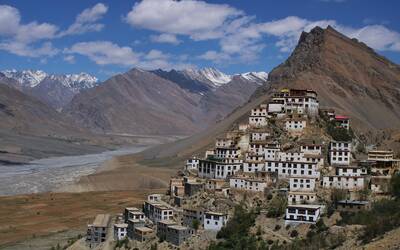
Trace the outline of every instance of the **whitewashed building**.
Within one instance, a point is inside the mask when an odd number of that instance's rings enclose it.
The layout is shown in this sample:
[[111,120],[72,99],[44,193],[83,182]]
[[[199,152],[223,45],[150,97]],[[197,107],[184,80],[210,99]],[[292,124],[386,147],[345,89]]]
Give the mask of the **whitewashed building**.
[[153,202],[158,202],[162,200],[163,195],[161,194],[152,194],[148,195],[148,201]]
[[114,239],[119,241],[125,239],[127,236],[127,232],[128,224],[126,223],[121,223],[119,224],[114,224]]
[[322,155],[312,154],[308,154],[301,152],[278,152],[278,158],[280,161],[293,162],[299,162],[316,163],[319,168],[323,167],[324,163],[324,159]]
[[280,114],[285,113],[285,98],[275,97],[268,103],[268,114]]
[[252,154],[253,155],[259,155],[257,156],[265,155],[265,150],[268,144],[269,143],[261,142],[250,142],[248,152]]
[[336,165],[336,175],[341,176],[360,176],[364,174],[365,174],[365,172],[361,167],[357,166],[338,165],[337,167]]
[[305,153],[303,154],[318,155],[322,155],[322,145],[318,144],[302,144],[300,147],[300,152]]
[[340,176],[334,175],[336,176],[324,176],[323,179],[323,186],[324,188],[328,188],[343,189],[353,191],[360,190],[364,188],[364,177],[360,176]]
[[228,218],[227,214],[223,213],[211,212],[205,212],[204,215],[203,224],[204,222],[204,229],[207,230],[213,231],[217,231],[221,230],[222,227],[225,226],[228,220]]
[[267,126],[268,124],[268,120],[266,116],[250,116],[249,119],[249,126],[252,127],[258,128]]
[[333,165],[350,165],[351,161],[351,142],[332,141],[330,144],[329,153],[330,164]]
[[231,138],[217,138],[216,140],[215,147],[218,148],[230,148],[235,146],[235,141]]
[[156,224],[158,222],[162,220],[172,220],[174,215],[173,209],[168,205],[165,203],[149,201],[145,201],[143,206],[143,210],[146,217]]
[[336,124],[340,127],[345,128],[343,129],[349,130],[350,126],[350,118],[346,116],[340,115],[335,115],[334,120]]
[[230,188],[241,190],[256,192],[263,192],[268,186],[268,182],[265,180],[243,176],[235,176],[230,178]]
[[299,176],[291,176],[289,179],[289,187],[290,191],[314,191],[316,186],[316,178],[311,177]]
[[319,220],[321,213],[321,206],[319,205],[288,205],[285,216],[285,224],[294,224],[305,223],[314,224]]
[[197,170],[199,165],[199,159],[195,157],[191,158],[186,161],[185,169],[188,170]]
[[248,153],[247,152],[246,157],[243,163],[243,172],[249,173],[250,172],[262,171],[265,167],[265,162],[264,155],[260,155],[252,153]]
[[199,167],[198,175],[200,178],[219,179],[224,179],[235,174],[238,171],[242,169],[243,164],[242,160],[236,159],[226,159],[224,160],[219,161],[211,160],[200,160]]
[[299,133],[304,132],[302,131],[306,128],[307,122],[307,120],[302,118],[290,118],[285,121],[285,128],[288,132],[296,134]]
[[251,136],[250,138],[252,142],[266,141],[266,140],[270,138],[271,134],[269,132],[265,132],[259,131],[260,132],[253,131],[252,133],[251,131]]
[[318,115],[319,105],[317,98],[317,94],[314,90],[294,89],[283,89],[280,91],[275,93],[273,97],[271,102],[269,102],[268,107],[268,113],[281,113],[283,109],[285,113],[289,114],[293,113],[302,114],[308,114],[309,116],[314,117]]
[[277,172],[278,176],[284,178],[290,177],[291,175],[311,177],[317,178],[321,177],[317,167],[317,164],[313,163],[299,162],[293,162],[271,161],[266,161],[266,165],[265,170],[269,172]]
[[288,194],[288,204],[307,204],[314,203],[317,201],[317,197],[316,192],[306,191],[298,191],[292,192],[294,191],[289,191]]
[[266,117],[268,112],[267,111],[268,105],[266,104],[260,104],[257,108],[253,108],[251,111],[250,117],[251,116],[262,116]]
[[241,151],[239,148],[235,147],[217,147],[215,150],[215,154],[214,156],[218,158],[239,158],[240,154],[241,156]]
[[265,157],[264,155],[265,160],[272,160],[272,161],[280,159],[279,158],[279,153],[281,150],[281,146],[279,143],[275,142],[276,143],[268,143],[265,147],[264,151]]

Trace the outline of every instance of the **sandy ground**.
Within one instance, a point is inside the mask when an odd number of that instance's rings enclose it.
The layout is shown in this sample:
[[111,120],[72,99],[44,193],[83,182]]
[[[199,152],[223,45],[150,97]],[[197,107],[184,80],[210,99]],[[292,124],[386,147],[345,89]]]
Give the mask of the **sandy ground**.
[[122,212],[124,207],[129,206],[140,206],[148,193],[165,192],[165,189],[160,190],[156,189],[148,190],[143,189],[142,191],[91,192],[81,193],[50,193],[27,195],[0,197],[0,249],[49,249],[50,247],[67,239],[85,233],[86,224],[91,222],[98,213],[109,213],[114,214]]
[[144,189],[153,189],[168,188],[170,177],[175,175],[178,168],[182,168],[184,165],[177,165],[176,168],[158,167],[148,167],[131,160],[131,158],[122,156],[123,157],[115,157],[111,160],[105,163],[103,168],[94,174],[81,177],[79,181],[70,185],[65,186],[59,189],[59,191],[68,192],[106,191],[121,190],[135,190],[140,191]]

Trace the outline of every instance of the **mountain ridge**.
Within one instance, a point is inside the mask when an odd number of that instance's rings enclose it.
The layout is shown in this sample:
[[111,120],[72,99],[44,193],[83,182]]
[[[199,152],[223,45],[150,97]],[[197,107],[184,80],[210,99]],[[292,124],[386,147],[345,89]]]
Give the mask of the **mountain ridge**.
[[[78,122],[91,129],[104,132],[122,133],[189,134],[197,132],[220,120],[239,106],[246,102],[250,96],[261,83],[234,76],[228,76],[219,71],[214,70],[209,78],[213,79],[220,75],[222,80],[212,82],[206,77],[201,75],[201,72],[210,72],[210,70],[191,71],[192,75],[188,76],[186,71],[172,70],[168,71],[158,70],[148,71],[135,68],[127,72],[110,78],[100,86],[83,92],[75,96],[64,112]],[[107,101],[107,107],[102,103]],[[229,82],[222,83],[229,78]],[[130,93],[129,97],[125,93]]]
[[97,78],[86,73],[82,72],[78,74],[49,74],[41,70],[24,70],[20,71],[14,70],[4,70],[1,77],[3,82],[4,83],[40,100],[54,108],[59,110],[61,109],[72,100],[73,96],[85,89],[93,88],[99,84],[99,82]]

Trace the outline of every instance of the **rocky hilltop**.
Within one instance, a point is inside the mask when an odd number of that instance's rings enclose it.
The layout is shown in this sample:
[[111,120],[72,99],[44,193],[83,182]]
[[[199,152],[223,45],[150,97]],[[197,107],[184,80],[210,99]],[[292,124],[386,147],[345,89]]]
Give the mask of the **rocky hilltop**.
[[257,90],[254,96],[260,96],[268,94],[272,91],[286,86],[292,88],[309,88],[318,92],[321,106],[332,107],[338,109],[343,113],[351,116],[354,124],[360,130],[400,128],[400,67],[377,53],[363,43],[347,37],[328,26],[325,30],[317,26],[309,32],[303,32],[295,49],[288,59],[270,72],[268,80],[271,85],[264,86]]

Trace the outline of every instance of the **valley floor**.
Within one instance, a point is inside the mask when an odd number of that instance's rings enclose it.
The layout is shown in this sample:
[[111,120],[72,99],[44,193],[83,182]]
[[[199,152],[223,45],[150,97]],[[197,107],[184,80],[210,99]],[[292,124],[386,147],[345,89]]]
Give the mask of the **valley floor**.
[[69,239],[85,234],[86,224],[91,222],[96,214],[101,213],[119,213],[127,206],[140,206],[143,202],[149,193],[161,192],[165,192],[165,190],[154,189],[148,190],[137,191],[94,192],[76,193],[47,193],[4,197],[0,197],[0,249],[49,249],[53,246],[64,243]]

